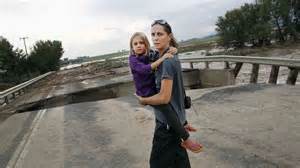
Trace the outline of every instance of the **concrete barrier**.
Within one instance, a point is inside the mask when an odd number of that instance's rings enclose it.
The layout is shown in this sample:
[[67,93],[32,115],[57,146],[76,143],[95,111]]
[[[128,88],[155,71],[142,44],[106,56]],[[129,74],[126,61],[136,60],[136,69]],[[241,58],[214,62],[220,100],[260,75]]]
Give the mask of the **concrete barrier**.
[[230,85],[234,85],[235,83],[234,73],[232,69],[183,69],[183,77],[184,85],[185,87],[194,89],[197,88],[202,88],[217,87]]
[[200,71],[199,69],[182,69],[183,79],[184,87],[189,88],[201,88]]
[[235,83],[234,73],[232,69],[201,69],[200,72],[200,76],[201,86],[204,88],[213,87],[217,87],[230,85],[234,85]]

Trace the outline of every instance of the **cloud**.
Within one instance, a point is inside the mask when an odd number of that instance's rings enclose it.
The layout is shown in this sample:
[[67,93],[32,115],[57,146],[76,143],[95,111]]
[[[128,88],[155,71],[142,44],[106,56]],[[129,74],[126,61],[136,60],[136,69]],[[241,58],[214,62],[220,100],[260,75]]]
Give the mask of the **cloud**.
[[130,37],[134,32],[139,31],[145,32],[149,37],[150,31],[150,25],[154,19],[165,19],[172,25],[175,35],[178,40],[204,36],[214,32],[216,17],[222,15],[229,9],[235,8],[246,2],[251,2],[251,0],[243,0],[239,1],[233,0],[222,1],[212,0],[185,0],[184,2],[180,0],[167,0],[163,1],[159,0],[146,1],[136,0],[125,1],[113,0],[47,0],[0,0],[0,19],[1,23],[0,30],[0,35],[4,36],[16,47],[23,48],[23,44],[19,37],[28,36],[28,46],[32,46],[36,40],[61,40],[65,51],[64,57],[73,58],[84,55],[97,55],[123,49],[128,49],[128,42]]

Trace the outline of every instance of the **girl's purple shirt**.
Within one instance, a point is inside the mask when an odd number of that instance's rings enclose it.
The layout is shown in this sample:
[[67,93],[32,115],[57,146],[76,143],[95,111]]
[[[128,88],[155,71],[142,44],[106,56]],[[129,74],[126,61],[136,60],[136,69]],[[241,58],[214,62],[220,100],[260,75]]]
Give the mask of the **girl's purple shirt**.
[[129,63],[133,77],[135,86],[136,88],[136,94],[143,97],[148,97],[153,95],[157,93],[157,91],[155,81],[155,75],[151,68],[151,63],[158,59],[158,53],[154,51],[150,51],[149,55],[144,55],[140,56],[132,55],[129,56]]

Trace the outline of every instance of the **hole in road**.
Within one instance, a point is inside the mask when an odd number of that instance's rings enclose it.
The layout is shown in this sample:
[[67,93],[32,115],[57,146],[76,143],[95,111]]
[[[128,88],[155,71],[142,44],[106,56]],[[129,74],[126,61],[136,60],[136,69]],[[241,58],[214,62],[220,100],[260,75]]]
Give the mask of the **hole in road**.
[[96,88],[93,88],[80,91],[64,95],[61,95],[52,97],[35,102],[26,104],[19,106],[17,110],[15,111],[18,113],[38,110],[46,108],[50,108],[72,104],[84,102],[96,101],[114,98],[131,95],[134,93],[134,86],[133,82],[123,82],[125,83],[121,83],[113,84]]

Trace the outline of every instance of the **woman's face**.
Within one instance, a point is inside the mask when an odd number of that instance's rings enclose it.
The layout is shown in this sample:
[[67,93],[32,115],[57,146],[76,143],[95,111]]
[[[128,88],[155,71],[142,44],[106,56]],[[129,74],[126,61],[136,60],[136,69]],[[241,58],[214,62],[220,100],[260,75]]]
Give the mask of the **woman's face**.
[[144,40],[139,36],[137,36],[133,38],[132,42],[132,46],[135,54],[138,55],[143,55],[146,51],[146,46]]
[[158,24],[157,24],[153,26],[152,25],[151,31],[151,35],[153,43],[156,49],[161,50],[163,50],[167,48],[168,46],[169,48],[170,41],[171,39],[167,32],[164,29],[164,27]]

